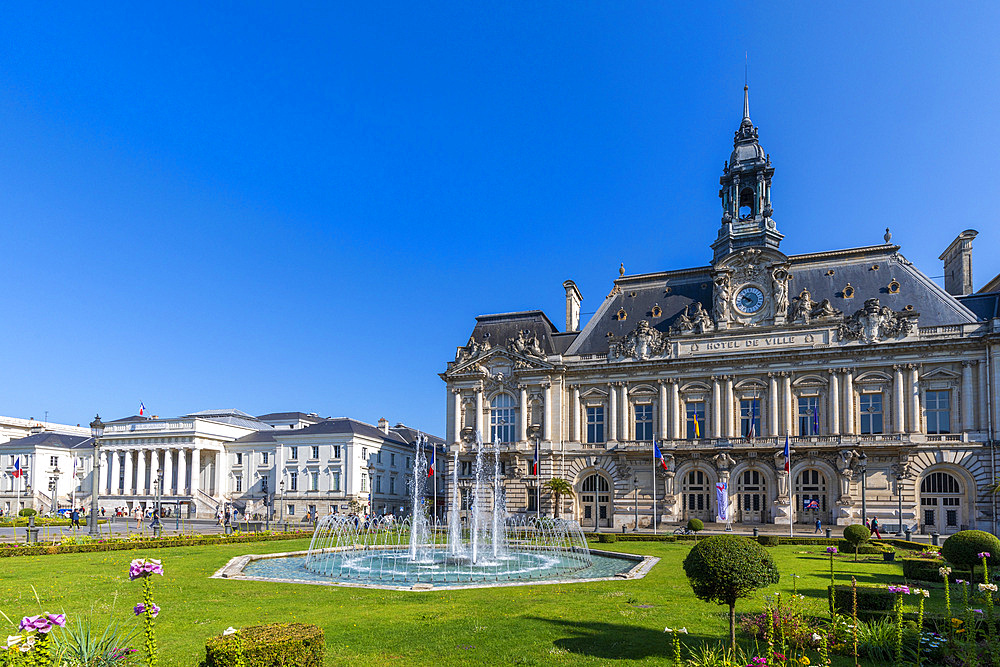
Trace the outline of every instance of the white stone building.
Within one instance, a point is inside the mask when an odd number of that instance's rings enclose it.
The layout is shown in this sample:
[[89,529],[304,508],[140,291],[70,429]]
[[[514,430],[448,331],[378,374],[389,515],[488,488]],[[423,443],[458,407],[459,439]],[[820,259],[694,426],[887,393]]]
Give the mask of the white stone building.
[[[944,290],[903,256],[887,229],[883,244],[787,256],[778,249],[783,236],[772,217],[772,162],[760,145],[747,105],[719,183],[723,218],[711,243],[710,264],[640,275],[625,275],[624,267],[589,322],[580,327],[580,290],[566,280],[566,327],[561,333],[540,310],[479,316],[469,338],[441,376],[448,388],[447,443],[461,454],[459,487],[469,487],[474,432],[501,448],[509,510],[533,513],[536,488],[552,477],[566,478],[575,489],[558,510],[592,529],[611,529],[658,524],[698,517],[712,522],[727,507],[734,523],[853,523],[876,515],[885,526],[904,526],[949,533],[967,525],[996,531],[996,496],[984,490],[997,478],[994,448],[1000,423],[1000,278],[973,294],[970,250],[976,231],[964,230],[944,252]],[[542,450],[539,476],[529,474],[536,436]],[[542,493],[542,513],[554,514],[553,496]],[[785,472],[784,438],[791,440],[790,474]],[[653,465],[654,439],[664,455],[664,467]]]
[[[210,517],[225,506],[264,517],[270,509],[274,518],[303,521],[308,513],[346,512],[355,509],[364,512],[407,514],[412,503],[406,491],[410,479],[417,431],[400,424],[390,429],[384,420],[376,427],[346,418],[326,418],[304,413],[274,413],[257,417],[233,409],[200,411],[174,418],[135,416],[107,422],[100,443],[99,505],[109,511],[117,507],[151,507],[158,496],[169,515]],[[0,507],[8,510],[28,506],[44,512],[53,506],[53,492],[59,507],[90,505],[93,442],[90,436],[51,432],[36,426],[33,434],[0,445]],[[13,463],[18,457],[26,474],[16,481],[13,477]],[[429,435],[428,441],[439,447],[444,441]],[[433,487],[428,484],[428,498],[433,496]],[[441,480],[444,468],[437,468]]]

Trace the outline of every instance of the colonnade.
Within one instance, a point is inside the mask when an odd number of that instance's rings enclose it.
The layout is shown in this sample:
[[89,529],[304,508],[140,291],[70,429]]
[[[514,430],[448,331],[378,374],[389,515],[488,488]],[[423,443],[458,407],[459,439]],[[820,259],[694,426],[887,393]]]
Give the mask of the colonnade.
[[[195,447],[173,448],[104,449],[102,463],[107,476],[102,492],[111,495],[154,495],[156,491],[155,482],[158,469],[163,471],[163,496],[196,496],[201,489],[202,449]],[[214,479],[209,479],[204,492],[221,491],[222,452],[210,451],[214,458]],[[211,458],[208,463],[212,465]]]

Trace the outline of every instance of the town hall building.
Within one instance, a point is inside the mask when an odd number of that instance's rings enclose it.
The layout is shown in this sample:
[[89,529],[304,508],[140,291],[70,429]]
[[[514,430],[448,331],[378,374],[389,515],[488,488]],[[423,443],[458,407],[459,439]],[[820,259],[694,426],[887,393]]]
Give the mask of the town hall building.
[[[904,257],[887,228],[883,244],[785,256],[772,207],[773,164],[759,143],[745,88],[744,114],[720,180],[721,223],[707,255],[711,264],[639,275],[620,274],[588,323],[580,322],[581,293],[572,281],[565,281],[566,315],[562,332],[539,310],[479,316],[470,336],[441,375],[448,389],[447,444],[460,457],[458,487],[466,498],[477,430],[487,448],[500,447],[508,511],[576,518],[586,529],[609,530],[675,523],[694,517],[713,522],[722,514],[732,524],[852,524],[875,516],[887,528],[903,527],[946,534],[967,527],[996,530],[996,497],[987,490],[997,477],[994,443],[1000,420],[997,408],[1000,391],[1000,279],[973,293],[971,266],[973,230],[962,231],[944,253],[944,289]],[[557,506],[543,484],[554,476],[567,480],[575,491]],[[531,474],[536,442],[541,455],[538,475]],[[654,441],[664,457],[654,468]],[[786,437],[789,443],[788,473],[784,451]]]

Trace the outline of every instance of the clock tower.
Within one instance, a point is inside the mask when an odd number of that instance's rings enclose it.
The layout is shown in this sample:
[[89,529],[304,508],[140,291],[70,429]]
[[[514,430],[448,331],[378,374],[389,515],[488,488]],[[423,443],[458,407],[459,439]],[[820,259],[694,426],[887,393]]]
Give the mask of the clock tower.
[[781,325],[786,321],[788,310],[788,258],[778,250],[782,236],[772,219],[771,185],[774,169],[758,141],[758,130],[750,120],[748,87],[744,87],[743,118],[734,138],[734,147],[730,158],[725,164],[719,193],[723,210],[722,222],[717,239],[713,244],[713,317],[718,331],[741,326]]
[[730,159],[725,163],[720,182],[721,188],[719,192],[723,210],[722,222],[718,237],[712,246],[714,253],[713,264],[738,249],[754,247],[778,249],[782,234],[778,232],[772,217],[771,196],[771,182],[774,171],[769,158],[758,142],[758,130],[750,120],[748,89],[745,85],[743,116],[741,123],[734,137],[734,146]]

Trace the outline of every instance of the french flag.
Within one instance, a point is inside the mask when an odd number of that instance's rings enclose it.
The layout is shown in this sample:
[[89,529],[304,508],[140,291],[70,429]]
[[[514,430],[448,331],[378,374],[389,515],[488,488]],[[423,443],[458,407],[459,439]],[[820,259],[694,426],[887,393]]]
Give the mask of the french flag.
[[143,402],[140,402],[139,416],[143,416],[144,414],[145,407]]
[[21,469],[19,456],[15,461],[13,474],[13,478],[17,479],[23,475],[23,470]]
[[428,468],[428,477],[433,477],[435,473],[434,468],[435,462],[436,446],[432,445],[431,450]]
[[790,472],[790,460],[789,437],[786,432],[786,439],[783,452],[785,461],[784,466],[785,473]]
[[654,458],[659,461],[660,465],[664,470],[668,470],[668,467],[665,461],[664,457],[654,440]]
[[538,440],[536,439],[534,451],[534,455],[532,467],[532,476],[538,476],[539,452],[539,447]]

